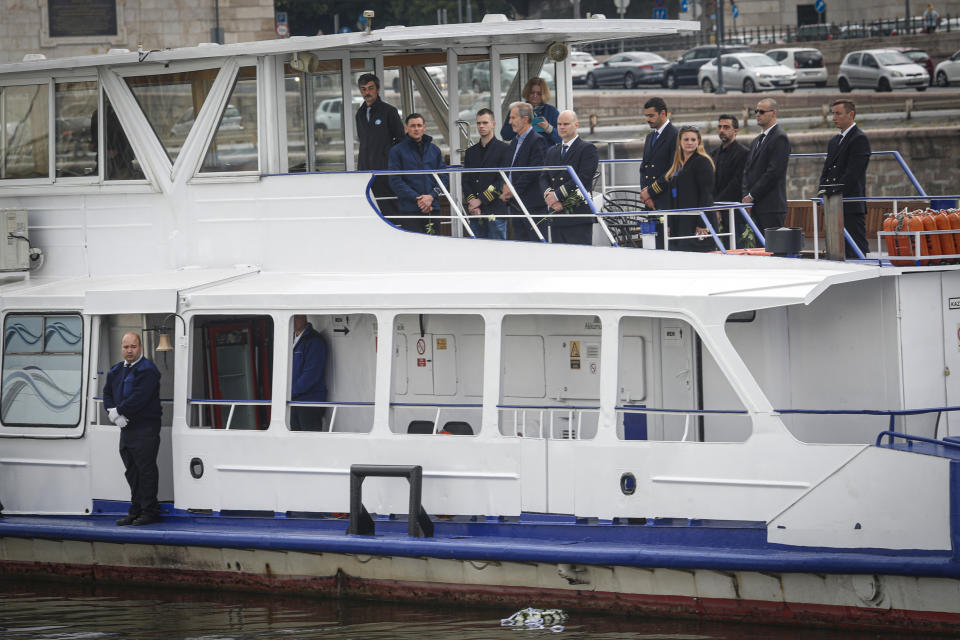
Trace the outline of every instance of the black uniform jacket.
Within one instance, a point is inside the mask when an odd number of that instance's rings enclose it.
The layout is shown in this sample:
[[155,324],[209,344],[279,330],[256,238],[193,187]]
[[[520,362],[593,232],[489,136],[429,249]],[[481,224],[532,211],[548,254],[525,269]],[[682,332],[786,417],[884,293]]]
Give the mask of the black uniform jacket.
[[[870,159],[871,149],[868,136],[855,125],[841,140],[839,134],[831,139],[820,179],[820,185],[842,185],[842,196],[847,197],[865,197],[866,169]],[[866,207],[864,202],[844,202],[844,213],[866,213]]]
[[[599,155],[595,145],[577,137],[570,146],[566,154],[562,159],[562,144],[555,145],[547,150],[544,161],[546,166],[556,166],[567,165],[572,168],[587,191],[592,191],[593,182],[599,162]],[[552,190],[562,204],[567,195],[574,194],[578,188],[568,171],[550,170],[542,173],[540,177],[541,188],[545,196],[548,190]],[[553,225],[593,224],[596,218],[578,217],[568,217],[555,213],[551,220]],[[577,214],[592,214],[590,206],[584,203],[572,211]],[[583,194],[585,199],[588,194]]]
[[369,122],[367,118],[367,104],[363,104],[358,108],[355,118],[359,142],[358,170],[388,169],[389,152],[392,147],[403,139],[405,135],[404,127],[396,108],[384,102],[378,98],[371,108]]
[[[503,181],[498,171],[490,172],[464,173],[462,182],[465,201],[475,197],[482,201],[481,210],[490,213],[505,211],[506,205],[496,196],[487,189],[492,186],[498,192],[502,191]],[[464,162],[464,168],[474,169],[479,168],[501,168],[510,166],[511,154],[509,144],[493,137],[485,147],[479,142],[473,145],[466,150]]]
[[[672,123],[668,123],[654,144],[652,140],[654,132],[652,130],[645,138],[640,172],[641,176],[641,186],[647,188],[654,184],[657,179],[662,177],[673,162],[677,141],[678,130]],[[669,197],[666,193],[650,191],[657,209],[669,209]]]
[[745,167],[742,189],[742,198],[751,193],[754,203],[751,212],[752,216],[767,214],[785,214],[787,210],[786,191],[786,174],[791,148],[788,137],[779,125],[775,125],[768,130],[765,140],[760,144],[761,137],[759,134],[752,143]]

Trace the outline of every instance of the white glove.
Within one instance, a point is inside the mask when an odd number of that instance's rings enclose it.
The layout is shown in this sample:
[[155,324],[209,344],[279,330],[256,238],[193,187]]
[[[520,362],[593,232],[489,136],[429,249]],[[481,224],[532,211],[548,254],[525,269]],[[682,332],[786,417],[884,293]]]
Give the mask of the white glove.
[[114,406],[113,408],[109,408],[107,412],[109,420],[115,424],[119,415],[117,410]]
[[121,428],[121,429],[126,427],[128,423],[128,421],[124,416],[120,415],[116,418],[115,424]]

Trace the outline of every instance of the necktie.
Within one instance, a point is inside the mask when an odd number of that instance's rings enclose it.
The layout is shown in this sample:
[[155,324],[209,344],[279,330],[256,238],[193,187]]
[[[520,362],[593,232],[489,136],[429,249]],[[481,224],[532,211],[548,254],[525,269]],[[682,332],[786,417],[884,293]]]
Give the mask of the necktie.
[[659,133],[656,129],[652,134],[651,141],[651,148],[655,145],[659,135]]
[[562,145],[561,155],[561,159],[565,158],[565,156],[568,150],[568,146],[569,145],[566,144]]
[[366,113],[366,119],[368,123],[370,122],[371,108],[371,106],[367,106]]
[[757,146],[757,150],[758,152],[763,143],[767,134],[764,133],[759,136],[759,141]]

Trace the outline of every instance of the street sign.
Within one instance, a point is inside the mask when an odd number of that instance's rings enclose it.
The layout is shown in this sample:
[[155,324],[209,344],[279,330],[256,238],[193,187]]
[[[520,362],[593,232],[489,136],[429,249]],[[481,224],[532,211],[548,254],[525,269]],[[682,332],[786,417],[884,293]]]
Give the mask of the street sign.
[[653,0],[653,4],[654,8],[666,8],[666,0]]
[[689,7],[688,0],[682,0],[680,6],[680,10],[683,14],[684,13],[688,12]]
[[629,6],[631,0],[614,0],[615,5],[618,10],[623,11]]
[[275,30],[277,36],[281,38],[285,38],[289,36],[289,29],[287,23],[283,22],[284,23],[277,23]]
[[286,24],[288,22],[287,17],[287,13],[285,12],[277,12],[276,15],[276,23],[282,23]]
[[667,20],[667,8],[653,8],[653,19]]
[[815,10],[819,13],[824,13],[826,8],[825,0],[815,0]]
[[738,5],[733,4],[732,9],[732,16],[735,20],[737,17],[738,19],[739,13]]

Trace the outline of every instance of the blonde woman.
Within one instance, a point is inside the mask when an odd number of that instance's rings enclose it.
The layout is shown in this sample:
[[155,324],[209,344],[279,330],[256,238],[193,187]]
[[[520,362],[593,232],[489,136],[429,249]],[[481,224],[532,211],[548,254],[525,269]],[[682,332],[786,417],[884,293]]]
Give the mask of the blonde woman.
[[[522,100],[528,103],[533,107],[534,117],[532,124],[534,130],[542,136],[547,142],[548,147],[561,142],[560,137],[556,129],[559,113],[556,107],[548,103],[551,96],[547,82],[538,76],[528,80],[521,93]],[[508,141],[512,139],[515,134],[507,122],[501,130],[501,136],[503,140]]]
[[[715,169],[714,162],[704,150],[701,134],[695,126],[685,125],[679,129],[677,145],[672,164],[663,177],[657,179],[649,188],[651,196],[666,192],[670,197],[670,209],[687,209],[712,206],[714,202],[714,187]],[[671,237],[700,235],[700,238],[670,242],[670,248],[675,250],[704,251],[714,250],[715,246],[713,242],[707,242],[709,235],[707,229],[701,226],[703,220],[689,215],[679,215],[671,217],[669,228]],[[652,198],[644,202],[648,207],[653,208]],[[715,222],[713,214],[707,215],[715,226]]]

